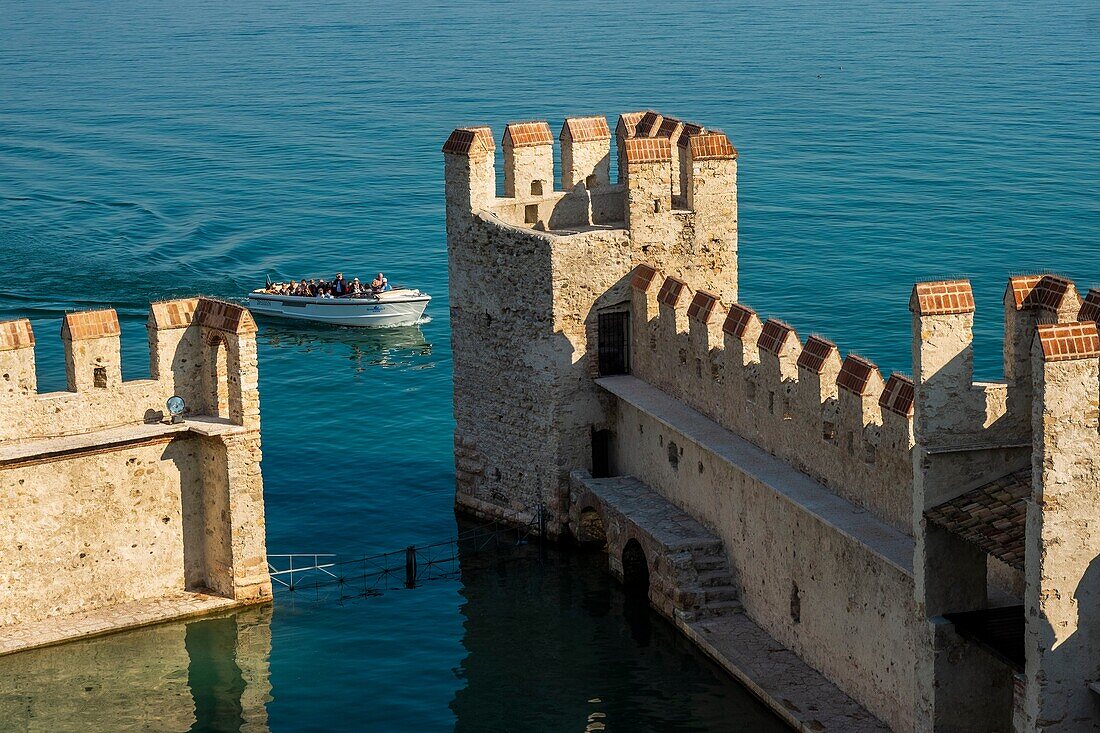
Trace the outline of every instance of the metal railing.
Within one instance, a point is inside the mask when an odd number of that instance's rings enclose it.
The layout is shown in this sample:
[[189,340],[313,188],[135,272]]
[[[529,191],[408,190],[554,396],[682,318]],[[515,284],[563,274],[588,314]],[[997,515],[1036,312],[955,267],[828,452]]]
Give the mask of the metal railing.
[[546,532],[546,510],[540,503],[529,520],[516,512],[513,517],[514,523],[506,524],[499,520],[472,526],[445,540],[419,545],[409,545],[402,549],[344,560],[331,553],[296,553],[274,554],[268,556],[269,571],[276,586],[290,592],[335,588],[339,589],[339,600],[380,595],[383,591],[401,588],[414,588],[427,581],[458,577],[460,551],[467,553],[484,551],[491,547],[525,545],[532,535],[543,538]]

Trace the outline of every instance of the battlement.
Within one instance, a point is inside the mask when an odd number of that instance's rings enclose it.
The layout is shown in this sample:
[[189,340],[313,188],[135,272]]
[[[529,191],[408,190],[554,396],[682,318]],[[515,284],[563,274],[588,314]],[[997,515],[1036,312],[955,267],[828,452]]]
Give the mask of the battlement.
[[151,378],[123,381],[121,366],[121,330],[116,312],[111,309],[67,313],[60,324],[66,370],[66,391],[38,394],[33,330],[27,318],[0,323],[0,416],[0,444],[73,434],[164,419],[164,404],[172,394],[183,397],[187,406],[185,416],[217,417],[236,425],[258,426],[258,407],[255,342],[256,326],[248,310],[240,306],[203,297],[152,303],[147,324]]
[[837,345],[815,334],[803,343],[793,327],[773,317],[763,321],[745,304],[722,302],[718,296],[667,274],[656,287],[659,271],[651,264],[636,266],[632,279],[632,373],[807,473],[845,497],[860,504],[906,533],[911,533],[911,508],[914,384],[906,375],[893,374],[885,381],[874,363],[850,352],[842,359]]
[[[481,224],[512,232],[527,231],[552,243],[600,230],[620,230],[629,238],[631,266],[647,261],[689,277],[725,298],[736,299],[736,177],[737,151],[724,133],[650,111],[620,115],[615,131],[619,175],[612,184],[610,170],[612,132],[604,116],[568,117],[559,130],[561,177],[554,181],[554,138],[550,124],[542,120],[509,123],[500,141],[503,152],[503,195],[497,195],[496,149],[491,129],[485,126],[456,128],[443,145],[449,229],[453,232]],[[452,243],[465,241],[468,237],[451,236]]]

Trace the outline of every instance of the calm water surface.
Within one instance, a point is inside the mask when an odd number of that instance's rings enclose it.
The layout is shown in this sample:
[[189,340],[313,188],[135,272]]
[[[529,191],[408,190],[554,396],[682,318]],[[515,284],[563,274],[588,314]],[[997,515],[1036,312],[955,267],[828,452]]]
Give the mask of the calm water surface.
[[[741,282],[744,302],[874,359],[885,371],[909,369],[907,294],[915,278],[968,274],[979,298],[978,368],[997,376],[1001,294],[1008,272],[1058,270],[1089,286],[1100,280],[1100,8],[1091,2],[930,3],[608,3],[170,2],[0,2],[0,319],[28,316],[37,330],[40,389],[64,388],[59,319],[67,309],[114,306],[122,316],[125,377],[149,374],[143,327],[148,300],[199,293],[236,298],[265,277],[385,272],[436,296],[423,327],[382,333],[262,326],[260,358],[269,549],[273,552],[330,552],[353,557],[453,535],[449,340],[440,145],[455,124],[489,122],[500,136],[507,120],[654,108],[724,129],[740,150]],[[777,724],[660,623],[622,598],[589,557],[466,557],[454,577],[355,601],[280,595],[273,609],[150,630],[5,660],[0,670],[0,703],[13,712],[0,723],[17,730],[181,730],[324,730],[582,731],[593,721],[615,731],[771,731]]]

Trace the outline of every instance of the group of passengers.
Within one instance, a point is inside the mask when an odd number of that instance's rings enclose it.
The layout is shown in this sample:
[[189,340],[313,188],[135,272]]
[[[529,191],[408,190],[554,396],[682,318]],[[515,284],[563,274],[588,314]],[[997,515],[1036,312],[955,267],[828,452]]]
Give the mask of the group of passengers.
[[391,289],[387,279],[381,271],[369,285],[364,286],[356,276],[349,281],[344,278],[343,273],[337,273],[334,280],[302,279],[298,282],[291,282],[268,283],[265,292],[278,295],[325,298],[358,297],[366,295],[376,296]]

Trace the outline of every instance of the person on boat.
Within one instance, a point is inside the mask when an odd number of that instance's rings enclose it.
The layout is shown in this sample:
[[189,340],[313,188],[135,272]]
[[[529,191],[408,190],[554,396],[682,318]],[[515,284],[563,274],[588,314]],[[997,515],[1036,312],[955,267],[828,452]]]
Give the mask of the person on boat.
[[364,289],[358,278],[356,276],[348,287],[348,293],[353,296],[358,296],[363,294]]
[[383,292],[385,292],[391,289],[386,278],[382,272],[379,272],[376,278],[370,283],[370,287],[373,294],[377,295]]
[[338,272],[333,283],[333,295],[336,297],[340,297],[346,295],[348,291],[348,284],[344,279],[342,272]]
[[318,282],[312,277],[309,281],[308,288],[310,296],[316,297],[320,295],[320,288]]
[[310,288],[307,281],[303,278],[298,285],[296,289],[296,293],[298,296],[307,297],[311,296]]

